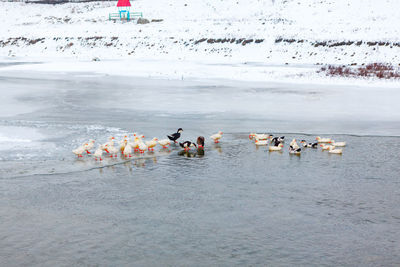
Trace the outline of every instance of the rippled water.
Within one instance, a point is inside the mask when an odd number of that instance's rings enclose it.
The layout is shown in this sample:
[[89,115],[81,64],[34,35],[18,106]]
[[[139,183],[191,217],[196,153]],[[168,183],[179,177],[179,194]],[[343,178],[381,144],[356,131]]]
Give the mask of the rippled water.
[[[110,91],[101,91],[95,82],[85,83],[38,81],[42,87],[57,88],[56,92],[25,95],[18,103],[27,102],[36,108],[29,112],[2,118],[0,125],[0,265],[5,266],[69,266],[73,265],[94,266],[207,266],[211,265],[234,266],[398,266],[400,259],[400,153],[399,137],[341,134],[337,133],[364,130],[367,135],[372,124],[360,124],[337,120],[323,122],[307,121],[293,122],[286,120],[275,122],[270,117],[257,121],[251,116],[204,110],[199,103],[198,113],[182,113],[173,109],[173,104],[159,112],[123,98],[126,91],[118,87]],[[221,144],[214,144],[207,140],[204,157],[194,153],[182,153],[178,147],[134,156],[133,160],[107,159],[100,163],[89,157],[75,159],[70,150],[90,137],[104,143],[109,136],[120,137],[135,130],[145,134],[147,138],[162,137],[179,127],[184,127],[183,139],[193,140],[199,135],[208,136],[219,129],[225,130]],[[283,152],[268,152],[265,147],[257,147],[247,138],[250,130],[266,130],[290,138],[314,140],[316,133],[324,132],[337,140],[347,142],[343,155],[332,155],[320,150],[305,149],[300,156],[289,155],[286,144]],[[218,90],[219,86],[190,85],[188,90]],[[184,100],[169,100],[183,109]],[[327,132],[335,124],[338,129],[335,134]],[[302,133],[292,133],[303,125]],[[179,86],[184,99],[187,92]],[[148,102],[153,99],[149,96],[143,96]],[[38,110],[36,103],[45,103]],[[258,90],[263,94],[269,90]]]

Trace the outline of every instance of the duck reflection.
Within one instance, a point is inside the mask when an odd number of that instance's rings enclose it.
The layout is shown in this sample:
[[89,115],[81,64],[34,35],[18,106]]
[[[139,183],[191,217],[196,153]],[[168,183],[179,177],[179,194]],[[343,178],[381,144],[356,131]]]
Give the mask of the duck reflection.
[[180,156],[189,157],[196,157],[196,155],[197,153],[193,151],[189,150],[182,150],[178,152],[179,157]]
[[214,144],[213,146],[213,150],[214,149],[220,154],[222,154],[223,150],[222,152],[222,148],[221,145],[217,143],[218,144]]
[[146,159],[142,158],[139,158],[134,161],[134,165],[137,167],[144,167],[146,166],[145,161],[146,163]]

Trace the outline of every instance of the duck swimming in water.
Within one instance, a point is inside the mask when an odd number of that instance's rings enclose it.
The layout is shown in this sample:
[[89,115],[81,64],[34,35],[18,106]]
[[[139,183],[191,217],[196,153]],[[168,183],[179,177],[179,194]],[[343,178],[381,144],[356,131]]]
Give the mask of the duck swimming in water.
[[276,143],[277,141],[281,143],[284,143],[285,136],[280,136],[282,137],[275,137],[271,139],[271,143]]
[[196,144],[189,141],[184,141],[186,142],[180,143],[178,144],[186,151],[190,150],[190,148],[197,147]]
[[289,153],[291,154],[300,155],[301,151],[301,148],[297,148],[297,149],[292,146],[289,146]]
[[305,140],[301,140],[301,141],[300,143],[304,146],[302,147],[309,148],[318,148],[318,143],[306,143],[306,142]]
[[328,150],[332,148],[332,149],[336,149],[334,148],[336,147],[328,144],[322,144],[320,145],[323,151],[324,150]]
[[335,140],[331,140],[331,144],[336,147],[345,147],[346,146],[346,142],[336,142]]
[[298,144],[297,143],[296,139],[293,139],[290,144],[290,148],[291,147],[296,150],[300,148]]
[[282,142],[277,139],[272,139],[270,145],[271,146],[278,146],[283,143],[284,142]]
[[168,138],[172,141],[176,143],[177,143],[177,138],[178,140],[181,136],[182,131],[183,133],[183,129],[181,128],[179,128],[176,133],[170,134],[172,135],[167,135]]
[[341,149],[337,149],[333,146],[330,146],[329,150],[328,151],[329,153],[336,154],[342,154],[343,150]]
[[271,146],[271,145],[268,147],[269,151],[281,151],[283,147],[283,145],[284,144],[280,143],[276,146]]
[[316,139],[318,143],[330,143],[332,141],[331,138],[322,138],[318,136],[317,135]]

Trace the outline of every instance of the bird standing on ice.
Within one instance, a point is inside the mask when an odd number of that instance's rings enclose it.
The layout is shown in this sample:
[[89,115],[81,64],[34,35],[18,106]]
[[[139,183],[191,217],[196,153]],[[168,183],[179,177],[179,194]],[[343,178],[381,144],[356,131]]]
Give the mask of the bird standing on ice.
[[127,142],[131,145],[135,152],[137,152],[139,150],[139,146],[140,142],[142,142],[141,138],[137,136],[135,137],[133,142]]
[[260,146],[264,146],[268,145],[268,139],[263,139],[265,140],[259,139],[255,139],[255,145]]
[[114,142],[115,138],[113,137],[109,137],[108,142],[104,143],[103,145],[104,149],[108,155],[110,153],[108,149],[108,147],[114,146]]
[[102,161],[102,156],[104,148],[104,146],[103,145],[99,145],[97,149],[96,150],[93,155],[96,161],[98,160]]
[[167,145],[168,147],[171,143],[172,142],[168,139],[161,139],[163,140],[159,140],[158,142],[162,147],[163,148],[167,148]]
[[83,157],[82,155],[85,151],[86,150],[85,145],[85,144],[81,146],[80,146],[77,148],[71,151],[76,155],[77,155],[78,158]]
[[153,138],[152,140],[148,141],[145,142],[145,143],[147,146],[149,151],[154,151],[154,148],[157,144],[158,138]]
[[214,143],[219,143],[219,139],[223,138],[222,137],[223,132],[221,131],[217,132],[219,133],[214,134],[211,136],[209,137],[214,140]]
[[113,137],[109,137],[108,140],[108,142],[104,143],[103,146],[108,145],[109,146],[114,145],[114,142],[115,138]]
[[126,134],[123,139],[119,142],[120,148],[120,152],[123,153],[125,147],[128,141],[128,137]]
[[125,157],[132,157],[132,147],[130,143],[127,143],[124,149],[123,154]]
[[114,157],[117,158],[118,153],[119,149],[117,147],[113,146],[109,146],[108,148],[110,155],[110,157]]
[[140,140],[138,147],[140,153],[143,154],[148,148],[148,147],[144,142]]
[[176,133],[170,134],[172,135],[167,135],[168,138],[175,143],[177,143],[177,138],[178,140],[181,136],[182,131],[183,133],[183,129],[181,128],[179,128]]
[[87,154],[91,154],[92,153],[88,150],[91,150],[94,146],[95,140],[91,139],[86,143],[84,144],[85,150],[87,153]]

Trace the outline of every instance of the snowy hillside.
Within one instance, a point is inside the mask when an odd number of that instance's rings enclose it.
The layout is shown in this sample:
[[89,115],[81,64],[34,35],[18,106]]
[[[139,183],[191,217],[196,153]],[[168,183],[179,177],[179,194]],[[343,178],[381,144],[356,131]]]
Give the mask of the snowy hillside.
[[165,62],[183,61],[188,62],[211,62],[243,64],[249,62],[256,62],[255,66],[272,65],[285,65],[317,69],[320,64],[349,64],[358,65],[377,62],[398,64],[400,53],[400,2],[396,0],[379,1],[375,0],[286,0],[215,0],[193,1],[138,0],[132,1],[133,11],[141,11],[150,22],[146,24],[138,24],[134,21],[124,23],[119,21],[115,22],[108,20],[108,13],[117,11],[116,2],[73,3],[57,5],[48,5],[0,2],[0,57],[8,59],[51,61],[56,58],[61,59],[84,61],[97,57],[102,60],[161,60]]

